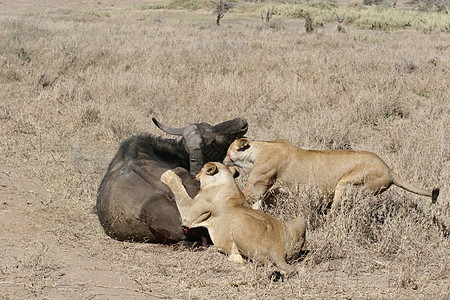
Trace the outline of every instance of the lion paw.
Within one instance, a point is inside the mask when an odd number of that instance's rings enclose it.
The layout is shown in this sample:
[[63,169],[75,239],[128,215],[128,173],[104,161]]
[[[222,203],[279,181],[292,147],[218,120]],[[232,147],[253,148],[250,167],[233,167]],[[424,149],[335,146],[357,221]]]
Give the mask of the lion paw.
[[164,184],[169,185],[172,179],[173,180],[177,176],[174,171],[170,170],[169,170],[165,172],[161,175],[161,180]]
[[239,254],[231,254],[229,257],[230,260],[236,263],[240,263],[241,264],[245,263],[245,261],[241,255]]
[[252,209],[257,210],[261,210],[262,208],[261,204],[260,202],[262,201],[258,200],[252,205]]

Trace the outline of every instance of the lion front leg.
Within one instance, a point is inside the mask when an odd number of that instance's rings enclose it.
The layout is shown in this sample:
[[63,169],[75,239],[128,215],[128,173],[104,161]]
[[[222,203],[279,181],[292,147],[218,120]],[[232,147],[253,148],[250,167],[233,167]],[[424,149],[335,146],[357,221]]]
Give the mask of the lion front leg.
[[204,223],[211,215],[211,210],[209,201],[202,200],[198,198],[198,195],[193,199],[189,196],[185,188],[182,184],[181,180],[171,169],[161,175],[161,181],[167,185],[175,196],[175,200],[182,219],[182,224],[187,227],[191,228],[200,226],[205,225]]
[[168,186],[174,195],[177,206],[179,211],[182,218],[183,224],[187,226],[186,224],[189,216],[189,211],[193,203],[193,199],[189,196],[184,187],[181,180],[172,170],[168,170],[161,175],[161,181]]
[[269,189],[273,184],[274,179],[276,174],[276,170],[268,170],[264,168],[253,168],[250,174],[246,184],[242,192],[246,198],[249,203],[256,201],[253,205],[252,209],[261,209],[265,199],[266,194]]
[[253,209],[261,209],[264,203],[264,201],[266,193],[270,187],[270,183],[263,182],[259,181],[255,183],[249,179],[249,180],[242,191],[246,199],[250,204],[254,202],[252,206]]

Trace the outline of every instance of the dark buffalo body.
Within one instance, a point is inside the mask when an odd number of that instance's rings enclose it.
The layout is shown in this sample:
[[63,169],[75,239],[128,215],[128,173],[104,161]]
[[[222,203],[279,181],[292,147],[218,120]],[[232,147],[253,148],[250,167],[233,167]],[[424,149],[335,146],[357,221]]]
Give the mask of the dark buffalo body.
[[222,161],[229,146],[236,138],[242,137],[247,132],[247,122],[243,119],[238,118],[213,126],[206,123],[193,124],[183,128],[173,128],[167,127],[154,120],[155,124],[164,131],[169,133],[183,136],[181,140],[160,138],[150,135],[142,135],[134,136],[124,141],[109,166],[99,188],[96,207],[100,222],[107,234],[114,239],[153,242],[175,242],[188,238],[182,228],[181,219],[172,194],[166,185],[159,180],[163,172],[172,168],[182,180],[185,187],[190,196],[194,197],[199,189],[199,185],[194,176],[207,161]]

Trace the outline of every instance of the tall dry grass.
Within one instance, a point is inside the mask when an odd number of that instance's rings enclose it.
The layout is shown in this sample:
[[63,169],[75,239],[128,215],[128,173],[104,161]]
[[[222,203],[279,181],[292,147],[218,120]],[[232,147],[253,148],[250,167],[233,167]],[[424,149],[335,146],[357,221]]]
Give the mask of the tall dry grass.
[[[447,33],[424,33],[413,31],[374,32],[347,28],[348,35],[329,30],[319,34],[305,34],[301,21],[285,20],[290,24],[275,30],[261,26],[258,19],[244,23],[233,13],[223,19],[220,28],[214,24],[214,17],[198,13],[142,10],[125,4],[112,6],[106,0],[94,5],[58,6],[56,1],[48,8],[20,8],[26,13],[0,15],[0,164],[25,168],[27,178],[42,181],[50,195],[42,201],[42,210],[29,212],[31,218],[43,218],[43,227],[50,226],[60,242],[81,249],[105,265],[110,264],[137,282],[143,295],[151,290],[169,291],[181,298],[360,298],[444,298],[449,296],[449,271],[450,246],[442,224],[450,226],[449,177],[449,134],[450,38]],[[200,121],[217,123],[238,116],[245,116],[250,124],[248,137],[263,140],[285,138],[306,149],[355,149],[375,152],[399,174],[410,182],[428,189],[439,186],[442,192],[437,204],[431,206],[431,200],[393,187],[380,196],[347,195],[337,218],[326,223],[320,211],[317,194],[312,190],[301,192],[292,191],[278,197],[277,206],[266,211],[284,220],[301,214],[308,219],[307,252],[296,264],[300,273],[284,282],[272,283],[267,278],[271,268],[253,265],[235,266],[213,248],[200,252],[192,252],[184,247],[121,243],[106,238],[95,216],[88,213],[95,202],[97,187],[121,140],[141,132],[161,133],[150,123],[151,116],[174,127]],[[31,290],[35,295],[46,296],[45,286]],[[37,250],[40,256],[51,260],[51,251]]]

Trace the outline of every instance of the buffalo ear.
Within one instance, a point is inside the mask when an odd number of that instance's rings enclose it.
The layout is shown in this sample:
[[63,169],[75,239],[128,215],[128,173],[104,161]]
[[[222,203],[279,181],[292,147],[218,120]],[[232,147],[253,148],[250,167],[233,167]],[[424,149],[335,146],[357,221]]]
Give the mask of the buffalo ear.
[[206,174],[212,176],[218,173],[219,170],[218,170],[217,166],[213,163],[208,163],[206,166]]
[[234,166],[230,167],[229,168],[229,169],[233,177],[233,178],[237,178],[240,174],[238,167]]
[[239,141],[238,139],[237,151],[244,151],[248,149],[249,147],[250,149],[249,140],[247,139],[240,139]]

